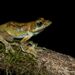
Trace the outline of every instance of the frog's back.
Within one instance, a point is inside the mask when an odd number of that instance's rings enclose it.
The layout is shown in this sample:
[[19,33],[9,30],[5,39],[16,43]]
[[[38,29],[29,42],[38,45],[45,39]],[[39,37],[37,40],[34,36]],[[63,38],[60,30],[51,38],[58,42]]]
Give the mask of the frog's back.
[[5,29],[7,25],[7,23],[0,25],[0,32],[3,31],[5,31]]
[[8,23],[6,23],[1,25],[0,26],[0,36],[4,38],[3,39],[7,40],[8,41],[12,41],[13,39],[13,37],[9,35],[6,31],[6,26],[7,28]]

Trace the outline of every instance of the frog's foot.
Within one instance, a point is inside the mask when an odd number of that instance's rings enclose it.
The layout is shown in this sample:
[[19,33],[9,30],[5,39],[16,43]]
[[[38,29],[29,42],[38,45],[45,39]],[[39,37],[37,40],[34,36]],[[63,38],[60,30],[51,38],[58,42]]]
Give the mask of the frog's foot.
[[23,51],[25,51],[30,47],[34,46],[33,42],[31,41],[26,41],[28,42],[21,43],[21,47]]
[[19,46],[19,43],[13,42],[15,43],[11,43],[11,45]]
[[22,51],[33,55],[36,56],[37,55],[37,51],[35,51],[36,49],[37,44],[35,44],[31,41],[26,42],[25,44],[21,44],[21,47]]
[[5,42],[6,52],[7,54],[9,51],[13,53],[15,52],[10,44],[7,42],[6,44]]
[[4,39],[2,38],[4,37],[0,36],[0,41],[4,44],[6,49],[5,53],[8,53],[10,51],[11,52],[15,52],[9,43]]

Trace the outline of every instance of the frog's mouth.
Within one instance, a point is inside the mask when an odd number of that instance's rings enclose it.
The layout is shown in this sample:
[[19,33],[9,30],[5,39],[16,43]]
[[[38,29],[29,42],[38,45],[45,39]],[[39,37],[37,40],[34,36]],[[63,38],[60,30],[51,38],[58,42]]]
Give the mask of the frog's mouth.
[[33,32],[35,35],[43,31],[45,31],[43,30],[47,27],[42,27],[40,28],[35,28],[37,29]]
[[35,30],[34,34],[37,34],[43,31],[44,29],[36,31]]

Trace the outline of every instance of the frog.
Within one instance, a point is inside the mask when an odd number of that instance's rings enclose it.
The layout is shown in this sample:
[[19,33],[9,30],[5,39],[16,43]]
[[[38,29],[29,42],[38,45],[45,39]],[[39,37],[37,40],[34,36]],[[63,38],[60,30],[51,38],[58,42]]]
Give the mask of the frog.
[[6,47],[6,50],[10,50],[10,48],[13,52],[13,50],[10,44],[9,45],[9,41],[13,41],[15,39],[13,38],[22,39],[20,41],[21,45],[22,43],[26,44],[29,39],[35,35],[39,34],[41,32],[47,27],[51,25],[53,23],[49,20],[45,19],[41,17],[42,18],[39,18],[33,21],[26,22],[22,22],[12,21],[5,23],[1,25],[0,26],[0,41],[4,43]]

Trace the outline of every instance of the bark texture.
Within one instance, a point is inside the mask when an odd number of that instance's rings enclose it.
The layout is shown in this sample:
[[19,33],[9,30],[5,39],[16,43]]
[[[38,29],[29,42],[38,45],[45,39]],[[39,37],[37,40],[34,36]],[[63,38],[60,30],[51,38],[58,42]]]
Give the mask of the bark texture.
[[[11,45],[14,51],[14,53],[9,50],[7,54],[5,51],[6,49],[3,43],[1,41],[0,43],[0,75],[4,74],[5,75],[9,75],[7,74],[11,75],[15,75],[13,74],[18,75],[75,75],[75,58],[74,58],[70,56],[59,53],[56,52],[49,49],[43,48],[44,47],[39,47],[35,44],[34,43],[30,45],[30,43],[27,47],[23,45],[22,46],[23,47],[20,47],[21,45],[20,44],[16,45],[18,44]],[[22,48],[23,48],[24,51],[22,51]]]

